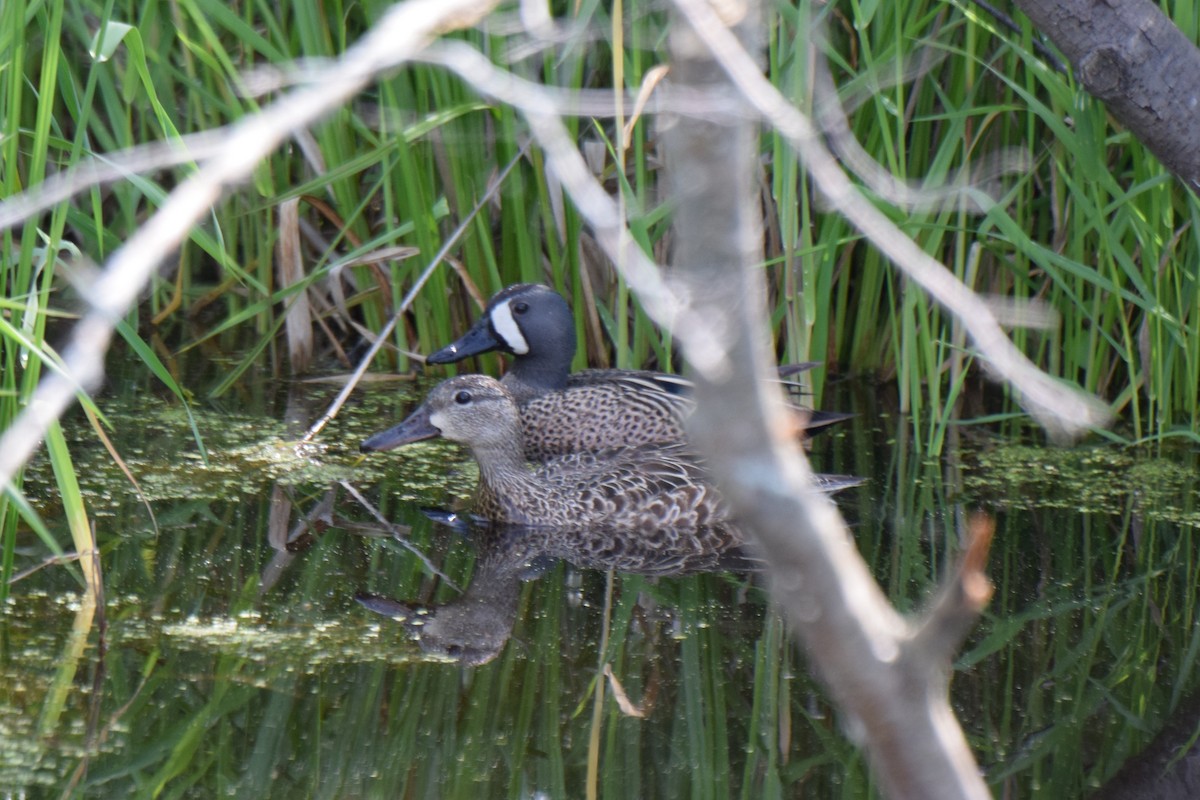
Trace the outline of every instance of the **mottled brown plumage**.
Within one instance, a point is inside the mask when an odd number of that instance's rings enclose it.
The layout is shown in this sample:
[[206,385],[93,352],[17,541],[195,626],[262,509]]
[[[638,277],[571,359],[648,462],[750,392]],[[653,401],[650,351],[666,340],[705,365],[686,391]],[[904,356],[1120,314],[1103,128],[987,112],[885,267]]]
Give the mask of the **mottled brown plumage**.
[[[439,435],[467,446],[480,466],[480,481],[476,498],[476,514],[495,521],[532,525],[544,524],[580,528],[604,526],[651,531],[666,528],[695,529],[728,523],[727,508],[696,459],[680,444],[627,447],[568,453],[537,464],[527,461],[522,440],[520,412],[510,392],[495,379],[477,374],[448,379],[434,388],[422,405],[399,426],[368,439],[362,446],[365,451],[384,450]],[[830,491],[858,482],[853,479],[818,475]]]
[[[574,321],[564,297],[545,285],[521,284],[507,287],[492,297],[483,316],[462,338],[428,356],[428,364],[451,363],[495,349],[513,355],[512,365],[501,381],[519,406],[526,459],[542,462],[569,453],[606,448],[678,444],[685,440],[684,422],[694,408],[688,381],[678,376],[643,370],[597,369],[569,372],[576,348]],[[850,415],[798,410],[805,430],[811,431],[846,418]]]
[[525,459],[520,412],[511,394],[496,380],[479,374],[451,378],[434,388],[420,407],[398,427],[370,439],[363,446],[373,451],[437,435],[468,446],[481,470],[474,512],[493,521],[526,524],[548,524],[578,527],[602,525],[643,528],[665,525],[692,527],[715,524],[725,518],[725,508],[716,490],[707,483],[700,466],[687,456],[682,445],[623,447],[567,453],[534,465]]
[[683,422],[692,409],[692,404],[687,398],[667,391],[648,380],[633,376],[610,375],[595,381],[589,380],[592,370],[576,374],[565,389],[532,397],[519,405],[524,454],[529,460],[542,461],[581,451],[652,445],[677,445],[684,440]]

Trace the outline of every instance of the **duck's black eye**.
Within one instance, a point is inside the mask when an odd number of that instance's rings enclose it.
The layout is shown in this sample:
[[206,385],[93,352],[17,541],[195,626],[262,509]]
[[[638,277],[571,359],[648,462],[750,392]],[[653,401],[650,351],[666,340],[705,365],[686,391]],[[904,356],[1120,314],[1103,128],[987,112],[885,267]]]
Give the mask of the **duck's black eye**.
[[525,313],[528,311],[529,307],[528,303],[522,301],[512,304],[512,311],[516,314],[520,315]]
[[461,390],[454,396],[454,400],[457,404],[464,405],[469,404],[472,399],[470,392],[465,390]]

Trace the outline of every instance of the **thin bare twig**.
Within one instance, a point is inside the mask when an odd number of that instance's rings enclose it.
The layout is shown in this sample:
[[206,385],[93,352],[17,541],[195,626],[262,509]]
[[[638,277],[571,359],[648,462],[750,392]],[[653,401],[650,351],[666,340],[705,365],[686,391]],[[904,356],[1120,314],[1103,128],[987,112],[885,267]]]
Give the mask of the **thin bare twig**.
[[98,154],[70,168],[49,177],[20,194],[6,198],[0,205],[0,231],[8,229],[26,219],[94,186],[116,182],[130,177],[178,165],[191,163],[217,155],[227,145],[229,130],[222,128],[184,136],[167,141],[139,145],[112,153]]
[[[828,61],[820,51],[814,54],[813,108],[814,115],[829,144],[841,161],[876,195],[893,205],[910,212],[923,212],[961,209],[974,214],[984,214],[996,204],[999,193],[995,185],[1000,176],[1029,171],[1031,158],[1025,150],[1008,148],[973,159],[971,163],[938,180],[906,180],[896,175],[874,159],[858,141],[850,127],[846,109],[834,84]],[[933,54],[927,46],[922,52],[922,63],[903,78],[913,81],[928,72],[945,54]],[[814,49],[828,47],[817,28],[809,32]]]
[[512,169],[524,156],[529,147],[525,146],[508,163],[474,207],[447,239],[415,282],[382,329],[375,334],[371,345],[342,389],[326,411],[307,431],[300,443],[308,443],[334,418],[358,384],[373,360],[419,292],[461,237],[469,228],[477,214],[489,203]]
[[[230,138],[238,129],[239,123],[160,142],[147,143],[108,153],[96,154],[63,171],[47,177],[44,181],[0,202],[0,231],[9,229],[29,218],[96,186],[108,184],[175,166],[202,162],[221,153],[229,144]],[[559,115],[609,118],[617,116],[617,104],[613,92],[608,90],[571,90],[550,86],[539,86]],[[661,93],[648,97],[645,85],[637,94],[627,92],[621,100],[625,105],[634,105],[637,112],[658,113],[685,108],[694,114],[721,113],[729,105],[719,98],[686,94],[669,97]],[[307,137],[293,131],[303,150],[308,152]],[[306,71],[304,83],[320,79],[319,74]],[[659,75],[651,71],[647,76],[647,85]],[[277,89],[295,82],[280,80]]]
[[1111,420],[1111,410],[1098,399],[1041,371],[1004,334],[987,304],[907,236],[890,219],[863,198],[825,148],[811,122],[773,86],[710,5],[702,0],[674,0],[676,6],[744,97],[797,151],[814,181],[833,207],[868,237],[875,246],[959,321],[991,368],[1015,390],[1022,405],[1055,439],[1070,439]]
[[340,485],[361,505],[365,508],[378,523],[387,531],[391,538],[418,558],[430,574],[435,575],[456,591],[460,592],[464,591],[452,580],[434,565],[421,550],[410,542],[400,533],[399,529],[384,517],[381,512],[347,481],[338,481]]
[[913,636],[913,646],[928,656],[934,662],[944,666],[948,664],[977,620],[979,614],[991,599],[993,587],[985,572],[986,563],[995,529],[995,520],[979,511],[969,517],[967,524],[965,551],[961,554],[957,570],[947,578],[939,594],[926,611],[919,628]]

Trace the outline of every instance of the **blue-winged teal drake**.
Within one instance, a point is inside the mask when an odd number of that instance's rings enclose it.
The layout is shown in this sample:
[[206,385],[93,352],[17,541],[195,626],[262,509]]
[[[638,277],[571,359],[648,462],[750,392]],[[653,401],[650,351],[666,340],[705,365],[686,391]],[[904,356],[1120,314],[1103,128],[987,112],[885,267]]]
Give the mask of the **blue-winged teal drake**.
[[[677,443],[684,440],[684,421],[693,408],[688,381],[678,376],[643,370],[593,369],[570,373],[570,367],[576,348],[574,321],[565,299],[551,288],[536,284],[517,284],[504,289],[492,297],[483,315],[463,337],[427,357],[427,364],[452,363],[474,355],[497,350],[515,356],[501,382],[520,406],[526,457],[537,462],[567,453],[613,447]],[[810,431],[847,418],[851,415],[804,411],[806,429]]]
[[[467,375],[446,380],[432,390],[422,405],[398,426],[367,439],[360,448],[365,451],[379,451],[438,436],[467,445],[480,468],[475,513],[490,520],[527,525],[545,524],[579,528],[605,525],[640,530],[670,528],[691,529],[723,524],[728,513],[718,492],[708,481],[704,471],[680,444],[638,446],[569,453],[532,465],[524,454],[520,413],[513,395],[497,380],[483,375]],[[822,488],[832,491],[859,483],[856,479],[821,475]]]

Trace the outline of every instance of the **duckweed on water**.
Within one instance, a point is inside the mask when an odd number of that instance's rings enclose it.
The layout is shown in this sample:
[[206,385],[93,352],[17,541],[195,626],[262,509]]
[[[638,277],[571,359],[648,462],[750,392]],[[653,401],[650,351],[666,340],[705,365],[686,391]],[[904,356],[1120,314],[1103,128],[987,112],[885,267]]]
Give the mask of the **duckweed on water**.
[[225,616],[203,618],[192,616],[180,622],[164,625],[162,632],[166,646],[192,652],[235,657],[265,668],[288,664],[287,669],[315,675],[328,665],[379,663],[396,665],[430,659],[410,643],[399,626],[363,618],[359,613],[343,619],[327,619],[303,623],[280,624],[253,613],[244,613],[235,617]]
[[[410,641],[400,626],[354,613],[338,618],[279,621],[257,612],[189,618],[173,623],[146,616],[143,601],[130,596],[109,599],[106,649],[111,670],[121,671],[121,654],[159,653],[153,674],[170,673],[179,681],[207,686],[218,671],[214,659],[236,664],[239,685],[280,690],[282,674],[314,675],[335,665],[373,664],[392,665],[434,660]],[[88,727],[88,713],[79,711],[92,702],[91,675],[81,671],[72,682],[66,702],[71,709],[55,727],[52,741],[39,731],[64,656],[66,635],[59,622],[78,607],[79,595],[33,592],[4,607],[7,659],[0,659],[0,787],[58,786],[81,760],[119,752],[126,746],[127,732],[118,715],[106,718],[103,731]],[[95,655],[95,643],[89,643],[81,669],[87,669]]]
[[[738,784],[736,775],[771,774],[779,796],[869,795],[860,755],[829,727],[834,715],[763,605],[745,577],[699,576],[651,581],[638,575],[614,579],[611,610],[603,574],[560,568],[522,587],[509,644],[486,666],[432,664],[406,628],[355,603],[357,591],[445,609],[460,596],[398,543],[336,529],[367,517],[340,493],[330,526],[294,552],[280,553],[269,535],[275,503],[246,493],[281,463],[351,464],[361,434],[326,431],[317,450],[286,453],[282,425],[261,421],[237,437],[210,440],[210,463],[247,469],[235,492],[221,499],[157,503],[158,535],[130,535],[144,512],[118,477],[111,490],[125,515],[97,526],[106,567],[106,658],[98,661],[100,625],[93,625],[85,648],[67,649],[78,594],[61,570],[42,569],[18,584],[21,598],[8,608],[0,657],[0,791],[62,795],[72,775],[82,775],[78,796],[139,796],[162,783],[162,796],[401,796],[412,788],[441,797],[505,796],[514,780],[564,797],[583,784],[591,720],[574,712],[591,693],[603,629],[610,632],[614,671],[634,702],[656,697],[645,720],[610,717],[602,733],[634,743],[610,753],[609,795],[687,794],[698,765],[720,763],[703,779],[725,796],[765,794],[758,782]],[[951,691],[975,750],[997,793],[1010,782],[1019,796],[1080,797],[1149,739],[1154,719],[1194,686],[1196,602],[1190,544],[1174,526],[1145,519],[1135,548],[1113,534],[1140,508],[1176,512],[1191,502],[1189,469],[1163,460],[1139,460],[1135,451],[999,449],[973,456],[971,494],[1008,504],[989,566],[996,596],[959,661]],[[393,498],[469,490],[471,472],[445,465],[460,449],[433,442],[367,458],[363,463],[388,474],[376,486],[361,478],[355,484],[436,568],[465,588],[483,573],[488,554]],[[880,445],[856,464],[887,497],[886,518],[910,521],[915,538],[950,512],[941,504],[943,467]],[[896,596],[929,596],[936,582],[926,542],[867,522],[855,530],[859,546]],[[863,491],[841,501],[864,520],[879,507],[876,496]],[[146,442],[121,443],[146,464],[176,463]],[[397,407],[358,420],[365,435],[399,418],[406,409]],[[51,738],[38,736],[39,719],[57,702],[62,711]],[[654,775],[669,792],[625,783],[624,777]],[[1082,483],[1101,511],[1081,516]],[[287,493],[299,510],[312,496],[298,489]],[[544,777],[554,761],[561,777]]]
[[[391,392],[366,393],[355,405],[348,406],[313,443],[300,443],[304,426],[289,425],[270,417],[195,409],[193,415],[207,452],[205,458],[197,448],[188,417],[177,405],[149,396],[106,401],[102,408],[113,429],[110,433],[119,443],[119,454],[149,501],[199,500],[249,496],[266,491],[274,481],[292,485],[323,485],[345,480],[367,485],[398,473],[404,480],[403,499],[440,503],[448,496],[467,497],[476,480],[472,465],[461,450],[437,441],[380,456],[364,457],[357,452],[358,442],[384,427],[397,415],[397,396]],[[79,420],[70,430],[72,449],[81,481],[81,491],[98,517],[133,494],[133,487],[87,424]],[[49,464],[42,460],[33,464],[31,485],[49,485]],[[464,463],[464,471],[446,469],[456,462]],[[53,496],[40,499],[54,503]]]
[[[4,646],[11,658],[0,659],[0,786],[54,786],[85,755],[106,752],[116,752],[121,743],[117,728],[104,742],[88,735],[83,717],[68,715],[64,723],[55,727],[52,739],[41,730],[56,676],[60,667],[66,635],[60,627],[47,622],[67,616],[78,607],[78,594],[52,595],[36,592],[21,598],[19,602],[11,600],[3,607],[6,640]],[[83,699],[90,694],[90,686],[76,684],[74,691]]]
[[431,441],[409,446],[400,451],[369,457],[379,462],[375,469],[382,468],[400,481],[395,486],[399,498],[405,501],[423,503],[450,503],[454,500],[465,501],[469,499],[477,481],[478,468],[463,448],[441,441]]
[[1101,447],[1068,449],[1022,445],[1001,445],[974,453],[971,466],[966,470],[964,485],[967,491],[981,500],[1023,509],[1052,508],[1089,512],[1122,513],[1133,504],[1138,511],[1165,521],[1193,524],[1200,520],[1195,505],[1196,468],[1165,458],[1139,458],[1132,451]]

